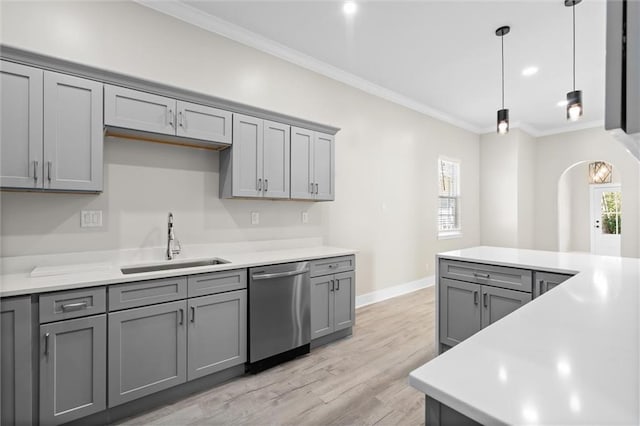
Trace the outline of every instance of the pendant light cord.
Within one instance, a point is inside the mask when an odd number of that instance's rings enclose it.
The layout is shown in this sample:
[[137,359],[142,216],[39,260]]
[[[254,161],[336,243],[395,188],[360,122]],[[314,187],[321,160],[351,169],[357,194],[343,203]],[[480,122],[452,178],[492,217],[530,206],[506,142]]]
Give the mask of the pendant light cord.
[[501,38],[501,50],[502,68],[502,109],[504,109],[504,35],[502,35]]
[[572,7],[573,15],[573,90],[575,93],[575,87],[576,73],[575,68],[576,70],[576,58],[575,60],[576,54],[575,55],[576,50],[576,46],[575,27],[575,2]]

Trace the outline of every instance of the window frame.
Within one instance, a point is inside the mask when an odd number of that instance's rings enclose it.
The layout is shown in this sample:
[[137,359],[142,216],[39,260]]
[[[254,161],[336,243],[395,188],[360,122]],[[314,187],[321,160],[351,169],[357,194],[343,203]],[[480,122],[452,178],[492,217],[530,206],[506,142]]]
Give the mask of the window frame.
[[[461,199],[461,187],[462,163],[459,159],[440,155],[438,158],[437,165],[437,205],[436,218],[437,236],[438,240],[461,238],[463,235]],[[456,192],[456,196],[442,196],[440,193],[442,162],[456,163],[457,167],[457,176],[455,176]],[[455,212],[457,225],[457,229],[447,230],[440,230],[440,213],[441,199],[455,199],[456,203]]]

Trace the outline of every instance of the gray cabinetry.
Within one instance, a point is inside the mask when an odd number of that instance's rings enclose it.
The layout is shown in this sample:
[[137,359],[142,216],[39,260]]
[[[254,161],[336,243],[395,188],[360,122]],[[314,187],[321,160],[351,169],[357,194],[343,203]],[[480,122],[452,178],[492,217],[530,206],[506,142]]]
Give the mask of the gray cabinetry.
[[103,99],[102,84],[97,82],[57,73],[44,72],[44,189],[65,190],[101,191],[103,183]]
[[572,275],[554,273],[544,272],[540,272],[536,271],[534,275],[534,285],[533,290],[534,298],[539,296],[545,293],[568,279],[572,277]]
[[22,425],[32,424],[32,367],[31,298],[27,296],[0,300],[0,375],[1,379],[0,396],[0,422],[3,426]]
[[481,329],[481,315],[480,296],[481,286],[476,284],[459,281],[450,280],[445,278],[441,278],[440,283],[439,306],[440,310],[439,317],[439,322],[440,342],[450,346],[454,346],[477,332]]
[[109,332],[108,360],[109,364],[109,406],[112,407],[182,383],[186,381],[187,332],[186,301],[178,301],[111,313],[108,318]]
[[310,296],[311,304],[311,340],[316,339],[353,326],[355,322],[355,256],[340,257],[316,260],[311,263],[311,278],[310,282],[311,288]]
[[176,100],[169,98],[116,86],[104,85],[104,113],[105,125],[109,126],[170,135],[175,135],[175,122]]
[[62,291],[50,293],[46,293],[39,296],[39,317],[40,323],[58,321],[104,313],[106,310],[106,292],[105,287],[99,287],[95,288],[88,288],[77,290]]
[[94,316],[45,324],[40,326],[39,346],[40,362],[40,424],[45,425],[61,424],[73,420],[104,410],[106,406],[106,315]]
[[523,269],[508,267],[449,260],[440,260],[440,276],[451,279],[470,282],[528,292],[532,291],[532,271]]
[[176,106],[177,112],[176,122],[177,120],[176,136],[204,140],[214,141],[228,144],[232,144],[232,114],[231,112],[207,106],[182,101],[178,101]]
[[247,290],[235,291],[189,299],[188,303],[189,313],[188,336],[188,362],[187,371],[188,381],[246,362],[247,346]]
[[483,306],[482,315],[482,328],[486,327],[499,320],[532,300],[532,294],[528,293],[488,286],[481,286],[482,290],[482,302]]
[[247,289],[247,269],[241,269],[239,270],[234,270],[201,274],[187,276],[188,294],[189,297],[194,297],[242,289]]
[[334,200],[335,174],[334,136],[297,127],[291,127],[291,198],[306,200]]
[[0,186],[10,188],[42,188],[43,182],[43,134],[42,130],[43,98],[43,70],[0,60],[0,85],[2,89],[0,95],[0,173]]
[[283,198],[288,199],[290,195],[290,129],[287,125],[243,115],[233,114],[233,143],[231,148],[221,152],[220,157],[221,164],[220,183],[221,196],[226,198],[233,197],[246,197]]

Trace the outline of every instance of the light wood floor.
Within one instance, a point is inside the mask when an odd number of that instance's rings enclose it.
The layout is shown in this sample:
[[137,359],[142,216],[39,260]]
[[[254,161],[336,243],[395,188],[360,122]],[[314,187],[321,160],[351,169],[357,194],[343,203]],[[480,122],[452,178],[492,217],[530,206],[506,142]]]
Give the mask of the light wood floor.
[[419,425],[424,423],[424,395],[407,384],[409,372],[434,357],[434,291],[431,287],[426,289],[358,309],[353,336],[315,350],[309,354],[256,375],[248,375],[172,404],[134,418],[127,419],[122,425],[211,425],[215,424],[250,425]]

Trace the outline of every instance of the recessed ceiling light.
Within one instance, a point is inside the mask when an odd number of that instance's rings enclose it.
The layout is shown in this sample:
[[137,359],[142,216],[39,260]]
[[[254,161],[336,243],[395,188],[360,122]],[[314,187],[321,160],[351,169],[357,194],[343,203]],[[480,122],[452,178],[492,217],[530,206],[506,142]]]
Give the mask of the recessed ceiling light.
[[562,100],[558,102],[557,101],[557,106],[560,107],[565,107],[568,103],[568,101],[566,100]]
[[531,67],[527,67],[522,70],[522,75],[525,76],[531,76],[536,74],[539,70],[539,68],[534,66],[529,66]]
[[357,10],[357,4],[353,1],[348,1],[344,3],[343,8],[343,12],[347,15],[353,15]]

